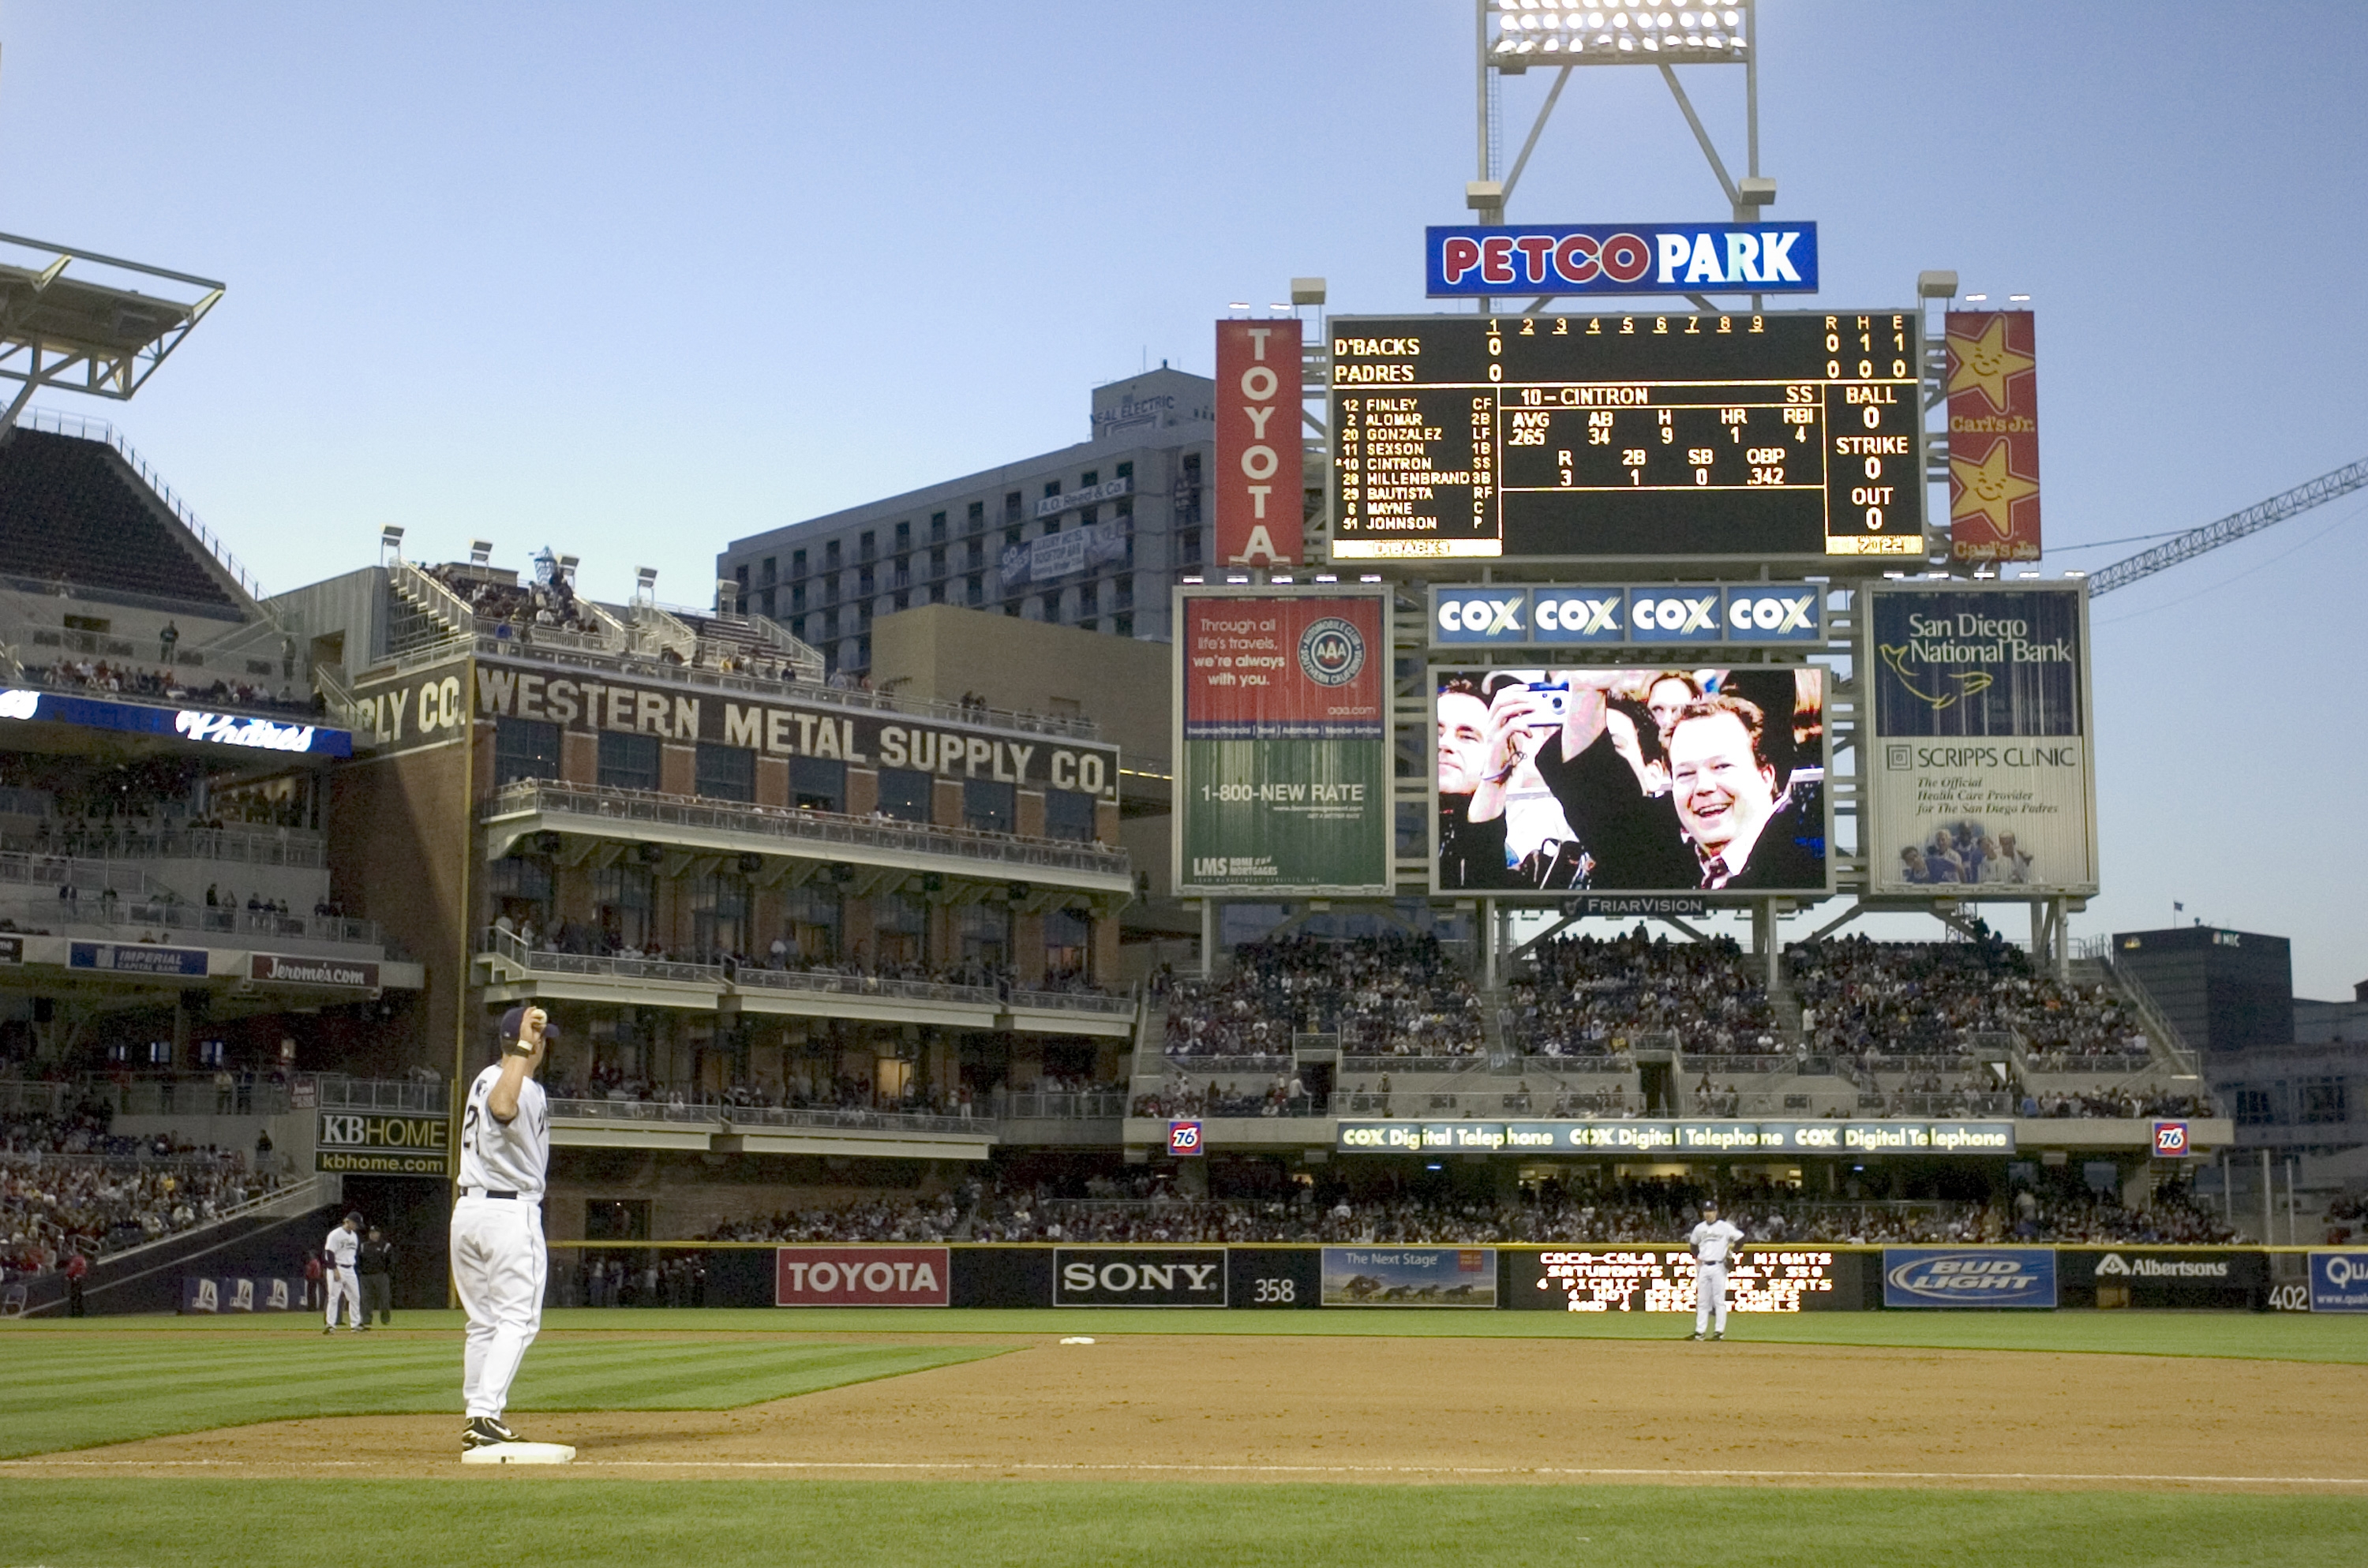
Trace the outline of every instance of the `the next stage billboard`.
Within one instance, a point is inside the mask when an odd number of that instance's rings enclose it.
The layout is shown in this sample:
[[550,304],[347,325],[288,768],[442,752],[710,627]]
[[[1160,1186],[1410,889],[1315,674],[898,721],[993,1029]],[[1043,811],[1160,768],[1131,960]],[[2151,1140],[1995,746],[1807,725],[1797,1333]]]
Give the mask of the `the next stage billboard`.
[[1247,893],[1382,894],[1390,892],[1392,841],[1388,711],[1391,647],[1385,588],[1328,586],[1180,587],[1176,600],[1175,881],[1178,894]]
[[2089,894],[2098,888],[2085,584],[2076,582],[1885,582],[1866,588],[1868,707],[1866,855],[1873,892],[1894,895],[1945,887],[1956,898],[2023,898],[2044,893]]

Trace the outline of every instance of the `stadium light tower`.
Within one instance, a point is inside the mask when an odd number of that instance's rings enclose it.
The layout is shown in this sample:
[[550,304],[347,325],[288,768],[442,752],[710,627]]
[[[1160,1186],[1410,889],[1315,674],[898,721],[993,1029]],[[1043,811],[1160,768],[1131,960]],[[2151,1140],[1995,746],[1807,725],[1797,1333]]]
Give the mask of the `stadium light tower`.
[[[1573,70],[1586,68],[1647,67],[1658,69],[1727,199],[1736,223],[1758,222],[1775,199],[1776,184],[1759,170],[1755,0],[1474,0],[1476,23],[1477,174],[1465,190],[1465,202],[1482,223],[1497,225]],[[1740,66],[1744,75],[1747,146],[1744,175],[1733,176],[1673,68],[1680,64]],[[1558,72],[1509,170],[1499,174],[1501,135],[1497,125],[1501,77],[1524,74],[1534,66]],[[1541,309],[1552,295],[1531,306]]]
[[[0,417],[0,439],[4,439],[34,393],[47,386],[122,401],[132,397],[220,299],[226,286],[212,280],[20,236],[0,234],[0,376],[22,383]],[[67,274],[72,267],[129,276],[122,282],[180,286],[154,292]]]

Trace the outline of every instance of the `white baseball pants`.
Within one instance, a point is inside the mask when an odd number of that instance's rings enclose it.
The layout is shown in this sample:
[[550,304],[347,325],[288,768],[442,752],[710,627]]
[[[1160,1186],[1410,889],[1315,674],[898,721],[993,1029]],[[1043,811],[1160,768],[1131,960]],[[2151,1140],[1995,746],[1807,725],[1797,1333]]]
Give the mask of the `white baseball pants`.
[[359,1328],[364,1322],[358,1276],[353,1267],[338,1266],[328,1267],[324,1272],[325,1324],[332,1329],[336,1326],[341,1298],[347,1305],[352,1325]]
[[1696,1334],[1724,1333],[1728,1311],[1725,1290],[1728,1263],[1722,1261],[1697,1261],[1697,1294]]
[[466,1415],[501,1417],[524,1354],[537,1335],[546,1281],[547,1259],[539,1205],[534,1201],[464,1197],[456,1201],[450,1226],[450,1262],[458,1295],[466,1312],[463,1393]]

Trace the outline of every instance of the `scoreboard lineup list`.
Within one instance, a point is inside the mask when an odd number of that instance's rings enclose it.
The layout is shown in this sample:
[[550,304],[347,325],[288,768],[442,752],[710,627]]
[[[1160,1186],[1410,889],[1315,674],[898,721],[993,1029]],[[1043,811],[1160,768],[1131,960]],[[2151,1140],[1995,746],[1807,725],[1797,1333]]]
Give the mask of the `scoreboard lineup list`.
[[1913,312],[1335,318],[1332,330],[1335,517],[1332,555],[1345,559],[1501,558],[1631,559],[1664,556],[1918,560],[1925,553],[1918,324]]

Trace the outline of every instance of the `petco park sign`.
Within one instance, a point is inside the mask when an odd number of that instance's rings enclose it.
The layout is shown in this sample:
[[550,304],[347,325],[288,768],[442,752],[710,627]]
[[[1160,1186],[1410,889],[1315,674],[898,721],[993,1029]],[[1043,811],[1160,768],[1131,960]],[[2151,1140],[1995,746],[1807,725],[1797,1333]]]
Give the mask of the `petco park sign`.
[[1760,293],[1813,293],[1819,288],[1816,224],[1710,223],[1495,227],[1438,226],[1427,230],[1427,293],[1433,298],[1521,293],[1554,295],[1687,293],[1739,290]]

